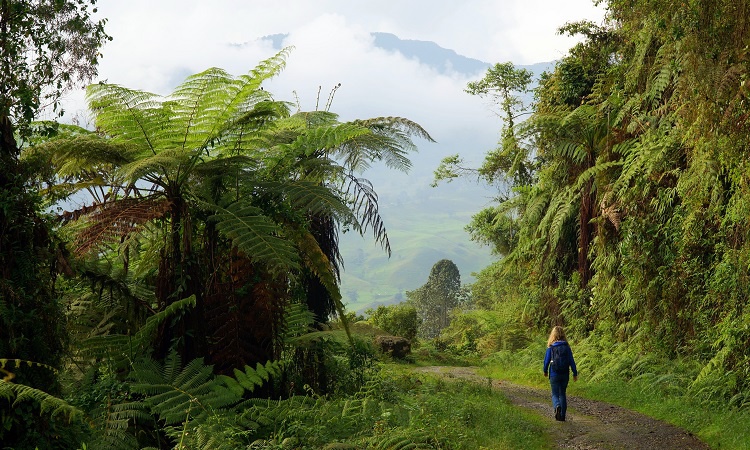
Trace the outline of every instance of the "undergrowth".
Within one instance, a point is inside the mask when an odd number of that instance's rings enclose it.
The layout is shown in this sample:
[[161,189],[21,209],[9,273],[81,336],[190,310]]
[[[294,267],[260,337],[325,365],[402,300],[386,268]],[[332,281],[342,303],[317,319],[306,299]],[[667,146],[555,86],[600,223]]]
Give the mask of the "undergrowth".
[[289,415],[274,425],[275,432],[266,439],[255,441],[252,448],[283,448],[287,445],[300,449],[340,448],[396,449],[466,449],[547,448],[548,444],[538,420],[513,408],[504,397],[487,386],[446,381],[440,378],[424,374],[415,374],[405,367],[389,365],[352,397],[333,399],[320,398],[290,399],[297,403]]
[[[579,381],[569,385],[569,394],[613,403],[681,427],[696,435],[713,448],[745,450],[750,439],[750,408],[745,404],[722,400],[720,396],[695,382],[699,377],[701,365],[695,361],[662,357],[650,352],[642,352],[625,344],[607,347],[591,338],[583,342],[571,342],[579,373]],[[531,386],[548,388],[548,381],[542,376],[542,364],[546,343],[541,337],[522,350],[497,352],[484,360],[482,372],[487,376],[504,379]]]

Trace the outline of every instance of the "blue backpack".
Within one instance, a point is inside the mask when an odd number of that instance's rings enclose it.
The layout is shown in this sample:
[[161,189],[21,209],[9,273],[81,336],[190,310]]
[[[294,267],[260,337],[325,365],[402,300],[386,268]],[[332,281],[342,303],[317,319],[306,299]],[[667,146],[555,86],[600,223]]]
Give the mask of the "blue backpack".
[[550,365],[553,370],[558,374],[563,373],[567,373],[570,366],[569,355],[569,348],[567,343],[564,344],[554,345],[551,348],[551,358]]

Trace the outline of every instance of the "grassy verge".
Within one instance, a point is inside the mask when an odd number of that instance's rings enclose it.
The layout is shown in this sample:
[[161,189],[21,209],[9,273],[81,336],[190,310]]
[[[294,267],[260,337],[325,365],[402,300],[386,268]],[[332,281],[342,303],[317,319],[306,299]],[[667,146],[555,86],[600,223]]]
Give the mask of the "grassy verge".
[[273,438],[254,443],[252,448],[265,449],[291,448],[304,449],[350,449],[367,448],[410,449],[427,448],[476,450],[481,449],[547,449],[550,444],[540,419],[517,409],[500,393],[487,385],[446,380],[438,375],[415,373],[412,365],[386,363],[358,394],[343,398],[297,397],[274,404],[272,409],[284,420],[274,422]]
[[[633,358],[631,354],[623,357],[626,368],[622,370],[612,370],[612,361],[599,359],[600,364],[591,356],[597,353],[584,345],[576,346],[574,342],[573,348],[578,364],[580,377],[578,383],[571,383],[568,390],[569,394],[616,404],[678,426],[694,434],[714,448],[745,450],[750,442],[750,411],[731,408],[726,405],[702,401],[687,393],[686,377],[679,374],[679,363]],[[485,360],[482,371],[484,375],[531,386],[548,388],[548,383],[542,374],[542,363],[545,347],[544,341],[539,340],[528,348],[514,352],[500,352]]]
[[437,448],[466,449],[544,449],[549,448],[550,443],[544,431],[545,427],[538,416],[522,411],[512,405],[501,393],[487,385],[448,380],[432,375],[424,374],[414,375],[410,368],[391,366],[387,371],[387,378],[395,381],[397,386],[403,384],[406,379],[410,389],[391,389],[399,393],[399,401],[412,408],[415,413],[408,422],[403,422],[399,426],[405,433],[424,431],[433,436],[443,436],[445,447]]

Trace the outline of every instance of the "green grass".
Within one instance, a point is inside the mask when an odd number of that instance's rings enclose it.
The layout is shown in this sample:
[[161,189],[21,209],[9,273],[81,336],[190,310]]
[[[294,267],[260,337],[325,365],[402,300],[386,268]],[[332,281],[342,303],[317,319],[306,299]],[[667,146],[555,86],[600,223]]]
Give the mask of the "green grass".
[[271,437],[262,441],[265,446],[252,448],[285,448],[282,443],[294,444],[293,448],[306,449],[338,448],[343,449],[366,448],[413,449],[426,448],[465,450],[490,449],[550,449],[550,442],[540,417],[517,409],[499,392],[488,384],[472,383],[445,379],[439,375],[414,372],[411,364],[384,364],[359,393],[342,398],[311,397],[297,397],[271,404],[282,420],[276,423]]
[[548,449],[550,444],[541,418],[536,415],[522,411],[514,406],[498,391],[487,385],[457,381],[445,380],[437,376],[424,374],[414,375],[408,367],[394,367],[391,376],[414,380],[411,389],[402,392],[401,400],[417,409],[418,413],[413,416],[409,423],[401,425],[414,431],[423,430],[434,436],[443,436],[445,446],[440,448],[463,449]]
[[[648,367],[639,367],[642,374],[626,380],[610,372],[597,374],[595,363],[582,356],[579,363],[579,382],[569,384],[568,394],[613,403],[681,427],[694,434],[713,448],[745,450],[750,442],[750,412],[718,404],[709,404],[685,393],[685,377],[671,375],[664,362],[652,361]],[[501,352],[486,359],[483,363],[482,374],[493,378],[506,380],[535,387],[548,388],[547,380],[542,376],[542,364],[545,344],[539,339],[529,348],[516,352]],[[586,355],[588,349],[573,344],[574,354]]]

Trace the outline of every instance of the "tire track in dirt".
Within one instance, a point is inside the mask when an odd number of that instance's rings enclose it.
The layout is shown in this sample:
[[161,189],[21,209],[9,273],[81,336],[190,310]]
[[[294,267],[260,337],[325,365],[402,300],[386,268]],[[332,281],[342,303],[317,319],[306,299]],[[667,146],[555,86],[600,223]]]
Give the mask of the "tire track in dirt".
[[476,367],[458,367],[433,366],[417,368],[416,372],[425,372],[444,376],[448,378],[463,379],[485,384],[491,383],[492,387],[502,391],[512,404],[531,411],[549,420],[548,430],[558,449],[593,450],[698,450],[711,449],[706,444],[690,433],[672,425],[615,405],[568,395],[568,409],[566,422],[557,422],[553,416],[550,394],[548,390],[537,389],[479,376]]

